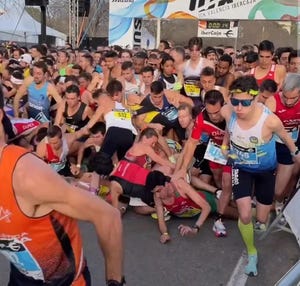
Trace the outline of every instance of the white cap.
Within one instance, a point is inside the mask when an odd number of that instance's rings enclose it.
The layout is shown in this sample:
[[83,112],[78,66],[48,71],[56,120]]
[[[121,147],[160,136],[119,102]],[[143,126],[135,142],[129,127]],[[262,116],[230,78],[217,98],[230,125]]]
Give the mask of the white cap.
[[26,64],[31,64],[32,60],[32,58],[30,54],[23,54],[22,56],[21,54],[19,61],[22,62],[22,61],[28,63]]

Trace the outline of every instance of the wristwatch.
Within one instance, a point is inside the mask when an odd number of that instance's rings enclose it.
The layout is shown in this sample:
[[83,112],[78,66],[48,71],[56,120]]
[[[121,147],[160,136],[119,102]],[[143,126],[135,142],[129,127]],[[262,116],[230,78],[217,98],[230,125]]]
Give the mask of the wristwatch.
[[300,152],[299,148],[298,150],[297,148],[295,152],[291,152],[291,155],[294,156],[298,155]]

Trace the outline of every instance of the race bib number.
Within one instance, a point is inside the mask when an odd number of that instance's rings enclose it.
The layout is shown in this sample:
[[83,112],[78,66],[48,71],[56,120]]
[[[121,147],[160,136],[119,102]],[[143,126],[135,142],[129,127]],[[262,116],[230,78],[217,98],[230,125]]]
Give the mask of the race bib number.
[[129,111],[125,110],[114,110],[114,117],[121,120],[131,120],[131,113]]
[[189,83],[185,83],[184,85],[184,89],[187,96],[194,97],[199,97],[200,93],[200,87],[194,84]]
[[66,129],[67,133],[74,133],[78,127],[78,126],[70,124],[66,124]]
[[41,113],[38,113],[34,119],[40,122],[41,123],[46,123],[50,122],[49,120],[43,112],[39,112]]
[[178,112],[176,108],[174,107],[172,107],[167,110],[163,112],[162,111],[162,115],[164,115],[168,120],[172,122],[173,121],[175,121],[178,117]]
[[231,141],[232,153],[230,157],[233,159],[234,163],[239,164],[257,164],[258,162],[257,150],[255,147],[251,148],[248,148],[242,147],[238,145]]
[[187,209],[186,209],[180,213],[176,214],[177,217],[184,218],[189,218],[199,215],[201,213],[201,209],[198,209],[191,207]]
[[204,156],[204,158],[208,160],[222,165],[226,165],[227,161],[227,160],[222,153],[221,150],[220,146],[215,143],[211,140],[210,139]]

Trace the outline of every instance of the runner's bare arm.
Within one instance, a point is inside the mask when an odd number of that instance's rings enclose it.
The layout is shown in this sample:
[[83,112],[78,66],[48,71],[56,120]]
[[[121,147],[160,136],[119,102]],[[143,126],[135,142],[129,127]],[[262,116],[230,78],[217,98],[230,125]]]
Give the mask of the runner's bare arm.
[[49,95],[54,98],[55,101],[58,105],[62,100],[62,99],[57,90],[55,86],[51,84],[49,84],[48,89],[48,95]]
[[274,97],[275,96],[272,96],[270,97],[266,100],[265,105],[267,107],[273,112],[275,112],[276,108],[276,101]]
[[158,226],[161,234],[160,238],[160,242],[162,243],[166,243],[167,242],[171,239],[169,234],[168,231],[167,226],[164,219],[164,214],[163,205],[158,193],[159,192],[155,192],[154,197],[155,206],[158,220]]
[[64,120],[63,119],[63,113],[65,108],[65,104],[66,104],[65,100],[62,100],[59,104],[57,110],[55,118],[54,125],[60,126],[62,125]]
[[276,133],[281,140],[283,141],[290,151],[292,153],[296,153],[294,152],[298,149],[295,144],[295,143],[285,129],[281,120],[274,114],[273,114],[267,119],[266,123],[270,128],[272,132]]
[[187,235],[192,234],[194,235],[198,233],[205,220],[206,220],[209,214],[211,209],[208,203],[201,197],[196,192],[192,187],[183,180],[182,179],[176,182],[177,190],[180,191],[181,189],[181,193],[185,193],[183,194],[188,197],[193,201],[201,208],[201,212],[200,215],[195,223],[193,227],[186,225],[182,224],[178,226],[181,235],[183,236]]
[[176,169],[174,170],[179,170],[181,169],[186,172],[191,161],[193,157],[193,155],[199,141],[190,137],[187,141],[185,145],[181,155],[179,156],[181,157],[176,166]]
[[93,114],[94,116],[94,111],[88,106],[87,106],[84,111],[82,118],[84,121],[88,116],[88,118],[92,118]]
[[145,146],[145,148],[144,146],[145,154],[149,156],[151,159],[153,161],[163,166],[167,166],[173,169],[175,168],[175,165],[168,160],[162,158],[158,155],[155,152],[152,148],[153,147]]
[[200,196],[197,193],[190,185],[183,180],[180,180],[180,181],[176,183],[183,189],[187,197],[188,197],[198,205],[201,209],[201,213],[195,224],[199,227],[201,227],[207,218],[210,213],[211,209],[211,208],[207,201],[205,200]]
[[164,93],[167,98],[169,102],[177,108],[178,108],[180,104],[185,103],[190,104],[188,105],[194,106],[194,104],[191,98],[184,96],[177,91],[171,90],[164,90]]
[[85,148],[86,149],[90,147],[94,146],[94,144],[91,139],[92,138],[88,138],[79,148],[77,155],[77,165],[81,165],[82,160],[83,160]]
[[44,159],[46,155],[46,145],[44,140],[40,141],[42,142],[39,142],[36,148],[36,150],[35,154],[42,159]]
[[226,120],[227,125],[228,125],[232,112],[232,108],[231,104],[228,104],[224,105],[221,109],[221,113],[222,117]]
[[283,83],[286,77],[286,70],[285,66],[281,65],[276,65],[275,76],[275,80],[278,84],[278,89],[277,89],[278,91],[281,90]]
[[67,143],[69,147],[70,148],[73,143],[84,136],[90,135],[89,134],[89,129],[85,126],[83,127],[77,131],[73,133],[67,133],[64,135],[67,141]]
[[98,122],[98,120],[99,122],[104,113],[104,106],[102,105],[105,105],[105,102],[101,97],[100,95],[99,104],[99,105],[97,109],[93,115],[90,119],[87,125],[86,125],[88,128],[89,129],[94,126],[94,124]]
[[18,118],[19,116],[20,118],[19,114],[20,100],[23,99],[21,98],[27,94],[27,87],[24,83],[19,89],[16,94],[14,98],[13,105],[14,112],[14,116]]
[[114,279],[121,282],[123,267],[123,254],[122,227],[120,215],[119,211],[115,209],[104,201],[89,193],[70,185],[57,174],[41,160],[31,154],[25,154],[17,163],[13,176],[13,186],[15,191],[16,197],[26,204],[27,210],[32,209],[32,214],[37,206],[42,206],[47,207],[73,218],[91,222],[94,224],[100,244],[102,250],[105,258],[106,279]]

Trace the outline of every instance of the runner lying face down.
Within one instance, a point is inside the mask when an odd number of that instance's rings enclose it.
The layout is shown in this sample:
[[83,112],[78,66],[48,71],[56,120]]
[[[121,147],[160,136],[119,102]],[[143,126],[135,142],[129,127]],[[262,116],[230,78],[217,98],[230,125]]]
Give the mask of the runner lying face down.
[[[122,160],[121,159],[114,170],[110,175],[110,180],[111,182],[110,187],[111,197],[113,206],[118,207],[118,200],[120,195],[125,195],[129,197],[135,197],[139,198],[148,205],[154,205],[152,190],[158,185],[163,185],[171,179],[158,171],[151,171],[146,168],[149,163],[149,159],[152,161],[168,167],[174,169],[175,165],[168,160],[160,157],[153,149],[158,140],[158,135],[154,129],[150,128],[147,128],[141,132],[139,140],[133,144],[133,145],[127,152]],[[111,169],[107,167],[107,161],[104,167],[100,161],[97,165],[96,172],[102,175],[107,175],[110,173],[104,173],[102,169],[109,170]]]

